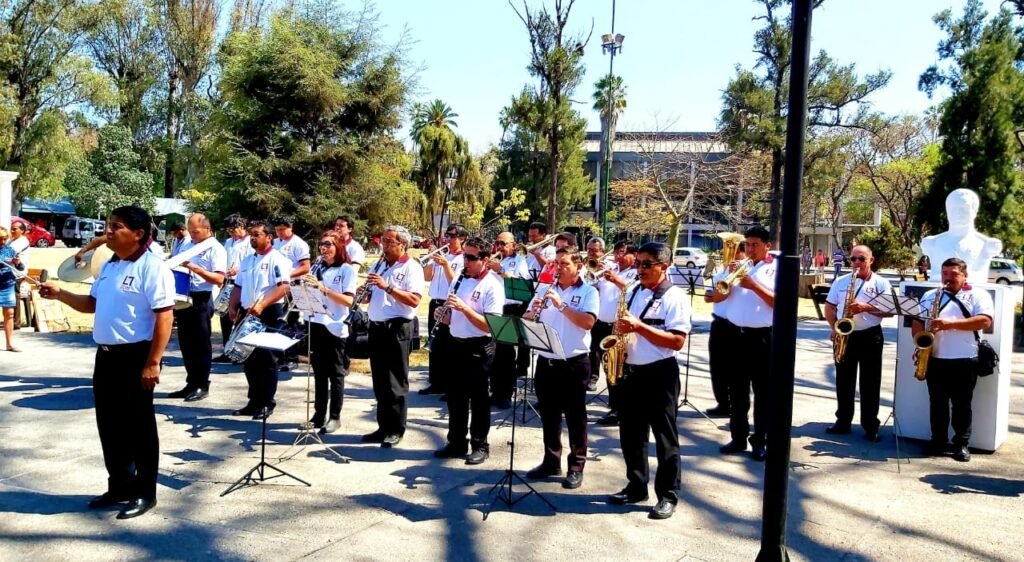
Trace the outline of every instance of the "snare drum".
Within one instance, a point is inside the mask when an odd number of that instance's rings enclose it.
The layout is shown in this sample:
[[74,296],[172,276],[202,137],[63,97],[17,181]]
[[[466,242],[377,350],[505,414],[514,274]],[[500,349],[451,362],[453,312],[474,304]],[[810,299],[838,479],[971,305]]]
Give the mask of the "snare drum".
[[230,337],[223,350],[224,355],[236,362],[242,363],[250,356],[255,347],[238,343],[239,340],[252,333],[261,333],[267,329],[257,316],[249,315],[244,318],[232,332]]
[[175,303],[173,309],[180,310],[190,307],[192,303],[189,295],[191,287],[191,273],[188,269],[181,267],[177,267],[172,269],[175,287]]

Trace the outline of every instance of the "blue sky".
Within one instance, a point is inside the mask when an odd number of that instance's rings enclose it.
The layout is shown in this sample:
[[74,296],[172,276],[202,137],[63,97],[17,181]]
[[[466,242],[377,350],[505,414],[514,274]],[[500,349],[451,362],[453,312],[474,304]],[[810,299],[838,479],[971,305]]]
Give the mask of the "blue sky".
[[[752,37],[759,24],[751,19],[760,14],[759,5],[750,0],[617,0],[615,31],[626,35],[622,53],[615,58],[615,73],[623,76],[628,90],[628,108],[621,121],[620,130],[712,130],[721,106],[721,92],[739,64],[747,68],[753,64]],[[413,61],[423,66],[414,100],[444,99],[458,114],[458,132],[469,139],[473,153],[481,152],[500,139],[499,112],[526,83],[532,81],[525,68],[530,56],[526,29],[505,0],[377,0],[385,39],[395,41],[406,26],[415,42],[410,52]],[[888,87],[871,98],[876,109],[892,114],[922,112],[935,103],[916,89],[919,75],[936,60],[936,46],[942,35],[930,17],[950,6],[959,15],[963,0],[829,0],[815,13],[812,25],[812,50],[824,49],[842,64],[854,63],[860,75],[886,68],[894,74]],[[601,128],[590,103],[594,84],[608,69],[608,56],[601,53],[600,34],[610,31],[612,0],[577,0],[570,22],[571,30],[586,34],[593,23],[593,34],[585,51],[586,78],[572,98],[584,102],[576,106],[588,120],[588,131]],[[999,0],[984,0],[990,14],[998,9]],[[531,8],[542,6],[541,0],[528,0]]]

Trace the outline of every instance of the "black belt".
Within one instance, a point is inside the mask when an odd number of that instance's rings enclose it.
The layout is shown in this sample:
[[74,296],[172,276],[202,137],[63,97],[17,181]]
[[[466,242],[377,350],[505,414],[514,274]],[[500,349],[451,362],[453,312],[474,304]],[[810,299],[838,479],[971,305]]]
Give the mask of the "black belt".
[[538,357],[538,361],[544,361],[551,365],[560,364],[572,364],[577,363],[582,360],[589,357],[589,353],[584,353],[579,355],[568,358],[563,360],[559,359],[554,359],[542,357]]
[[713,321],[717,321],[730,322],[725,318],[716,314],[712,313]]
[[392,324],[396,324],[410,322],[413,320],[405,318],[398,317],[400,318],[394,318],[382,321],[369,321],[370,325],[377,326],[386,326]]
[[741,333],[746,334],[758,334],[771,331],[772,327],[750,327],[736,326],[737,330]]
[[882,330],[880,325],[876,325],[871,327],[860,330],[855,330],[851,335],[865,334],[875,332],[879,332]]
[[192,296],[206,296],[208,297],[212,295],[212,291],[190,291],[189,295]]
[[453,340],[462,345],[486,345],[491,342],[492,338],[488,336],[482,336],[466,338],[459,338],[453,336]]
[[143,340],[143,341],[124,344],[98,344],[98,348],[104,352],[113,353],[120,353],[135,352],[144,347],[144,348],[149,349],[152,343],[150,340]]
[[612,326],[616,323],[614,321],[612,322],[606,322],[598,319],[598,320],[595,321],[596,324],[601,324],[607,326]]
[[660,370],[677,364],[676,358],[673,356],[642,365],[625,364],[624,369],[631,373],[640,373]]

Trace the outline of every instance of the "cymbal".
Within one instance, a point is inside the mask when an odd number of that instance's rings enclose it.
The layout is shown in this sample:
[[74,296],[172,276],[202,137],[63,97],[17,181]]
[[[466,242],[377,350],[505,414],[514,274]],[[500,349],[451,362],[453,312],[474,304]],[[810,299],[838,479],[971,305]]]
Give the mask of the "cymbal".
[[113,257],[114,252],[105,244],[96,249],[93,253],[89,262],[91,271],[93,278],[98,278],[102,266]]
[[57,277],[63,281],[79,283],[84,283],[93,277],[89,265],[93,252],[89,251],[85,256],[78,264],[75,263],[74,256],[70,256],[62,262],[58,268]]

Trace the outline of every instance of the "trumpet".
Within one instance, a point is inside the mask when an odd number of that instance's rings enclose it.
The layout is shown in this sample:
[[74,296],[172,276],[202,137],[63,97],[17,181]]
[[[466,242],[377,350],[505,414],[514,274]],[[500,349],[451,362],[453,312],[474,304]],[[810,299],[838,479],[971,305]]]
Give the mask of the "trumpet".
[[538,249],[550,244],[554,242],[558,235],[557,234],[553,234],[536,243],[528,245],[521,245],[518,250],[520,254],[525,255],[530,254]]
[[742,278],[749,274],[752,268],[752,261],[748,259],[742,262],[736,270],[729,274],[726,278],[721,280],[715,284],[715,291],[723,295],[728,295],[730,292],[732,287],[738,283]]
[[424,267],[432,260],[435,255],[442,254],[447,254],[449,250],[449,245],[447,244],[439,248],[438,248],[419,258],[419,263],[421,267]]
[[614,255],[607,255],[601,258],[585,258],[584,265],[586,272],[585,276],[588,283],[596,283],[600,276],[614,266]]

